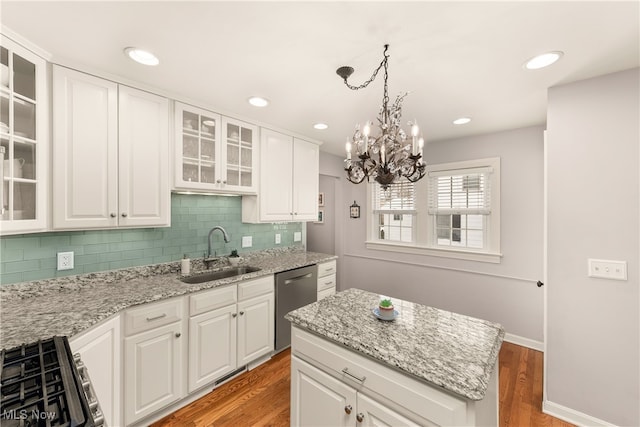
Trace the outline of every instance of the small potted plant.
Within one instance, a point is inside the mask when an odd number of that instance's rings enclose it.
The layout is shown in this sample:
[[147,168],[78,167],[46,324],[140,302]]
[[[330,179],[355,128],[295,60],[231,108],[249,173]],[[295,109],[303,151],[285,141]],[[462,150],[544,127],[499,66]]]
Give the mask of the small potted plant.
[[241,259],[241,258],[238,254],[237,250],[235,249],[231,251],[231,253],[228,258],[231,265],[233,266],[237,266],[239,263]]
[[387,298],[380,300],[379,307],[379,312],[380,318],[384,319],[385,320],[390,320],[394,319],[394,308],[393,304],[391,300]]

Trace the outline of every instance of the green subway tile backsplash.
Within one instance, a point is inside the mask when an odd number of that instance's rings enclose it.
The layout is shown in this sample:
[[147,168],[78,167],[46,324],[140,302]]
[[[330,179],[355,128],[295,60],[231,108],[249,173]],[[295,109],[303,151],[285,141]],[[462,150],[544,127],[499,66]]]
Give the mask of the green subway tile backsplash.
[[[172,194],[172,226],[167,228],[97,230],[91,231],[65,231],[0,237],[0,283],[4,284],[72,275],[174,261],[179,260],[185,253],[191,258],[202,257],[207,250],[207,238],[209,230],[216,225],[224,227],[231,239],[231,243],[224,243],[221,233],[215,232],[212,238],[212,247],[220,255],[226,255],[236,248],[240,253],[294,245],[293,233],[302,230],[302,223],[246,224],[241,223],[241,197]],[[57,252],[74,251],[75,265],[73,270],[57,271],[56,264]],[[241,236],[253,236],[253,247],[241,249]],[[281,245],[274,244],[276,232],[281,234]]]

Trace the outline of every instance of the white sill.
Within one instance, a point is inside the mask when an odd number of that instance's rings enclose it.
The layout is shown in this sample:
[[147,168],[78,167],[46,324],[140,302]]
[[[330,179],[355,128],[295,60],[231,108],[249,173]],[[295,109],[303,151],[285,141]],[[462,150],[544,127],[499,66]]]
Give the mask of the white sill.
[[420,246],[413,244],[408,244],[397,242],[365,241],[367,249],[421,255],[423,255],[459,259],[499,264],[501,261],[502,253],[492,253],[460,250],[458,249],[439,249],[424,246]]

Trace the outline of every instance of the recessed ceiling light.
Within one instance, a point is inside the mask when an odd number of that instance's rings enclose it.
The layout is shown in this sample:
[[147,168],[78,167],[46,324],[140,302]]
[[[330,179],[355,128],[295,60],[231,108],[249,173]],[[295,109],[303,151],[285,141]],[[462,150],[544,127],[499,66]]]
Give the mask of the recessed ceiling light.
[[471,118],[467,117],[463,117],[453,120],[453,124],[458,125],[463,125],[469,123],[471,120]]
[[159,59],[152,53],[148,51],[141,49],[133,47],[128,47],[123,50],[131,59],[137,62],[142,64],[151,66],[155,66],[159,64]]
[[269,101],[266,99],[261,97],[253,96],[248,99],[248,102],[252,105],[258,107],[264,107],[268,105]]
[[533,70],[543,68],[549,66],[557,61],[563,56],[563,52],[559,51],[555,51],[549,52],[533,57],[526,62],[524,66],[526,69]]
[[328,125],[324,123],[317,123],[313,125],[314,128],[318,130],[324,130],[328,128]]

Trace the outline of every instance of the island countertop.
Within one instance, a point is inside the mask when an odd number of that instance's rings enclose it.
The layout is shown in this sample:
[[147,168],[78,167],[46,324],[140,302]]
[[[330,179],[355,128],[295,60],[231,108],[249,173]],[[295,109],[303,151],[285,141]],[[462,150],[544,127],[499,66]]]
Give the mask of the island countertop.
[[373,311],[382,296],[359,289],[351,288],[291,312],[284,317],[293,324],[415,377],[472,400],[483,400],[504,336],[504,330],[499,324],[391,297],[395,308],[399,313],[394,321],[381,321],[374,316]]
[[29,282],[10,284],[0,286],[0,349],[49,338],[54,335],[71,337],[129,307],[227,285],[242,281],[335,259],[337,256],[298,250],[283,250],[277,249],[244,255],[243,264],[249,264],[262,270],[233,277],[196,284],[189,284],[179,281],[180,262],[161,264]]

